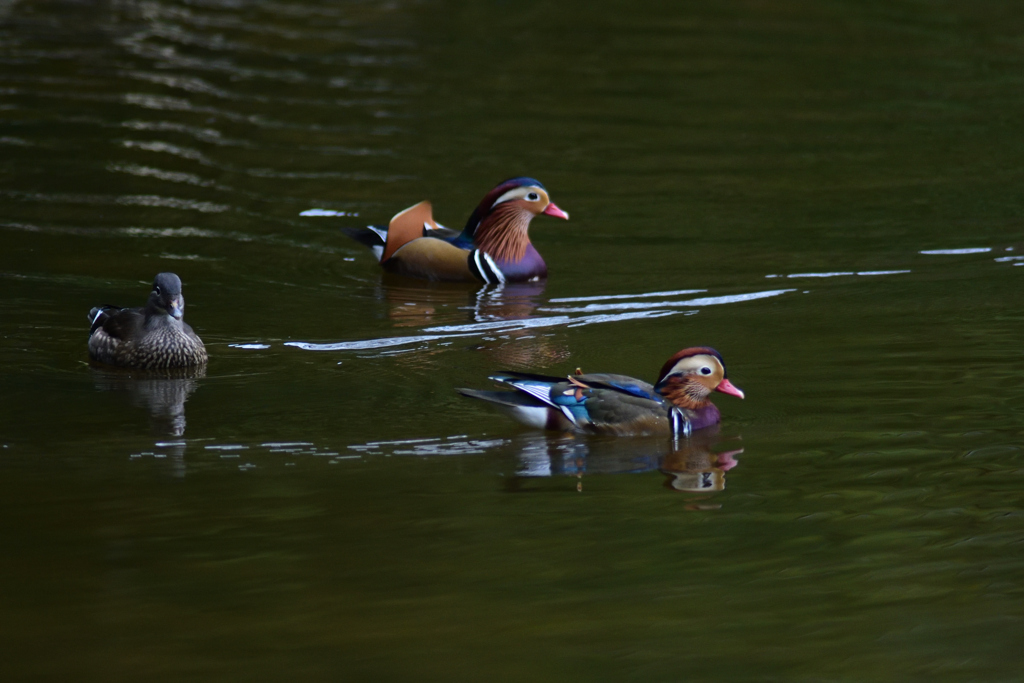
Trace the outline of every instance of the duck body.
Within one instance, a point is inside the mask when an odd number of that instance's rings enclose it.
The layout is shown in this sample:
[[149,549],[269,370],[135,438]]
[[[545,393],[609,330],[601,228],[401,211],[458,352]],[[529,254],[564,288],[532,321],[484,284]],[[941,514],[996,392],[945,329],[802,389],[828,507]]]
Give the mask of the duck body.
[[172,273],[161,273],[156,278],[146,306],[141,308],[122,308],[106,305],[92,308],[89,314],[91,325],[88,346],[91,359],[110,365],[147,370],[160,370],[204,365],[209,360],[203,342],[183,319],[184,301],[179,277]]
[[665,434],[679,437],[718,424],[720,420],[720,411],[707,397],[713,390],[743,398],[744,394],[727,380],[720,354],[707,347],[693,347],[679,352],[670,359],[655,385],[625,375],[598,373],[558,377],[515,372],[502,372],[490,378],[514,389],[514,391],[486,391],[458,389],[463,395],[488,401],[516,420],[531,427],[553,430],[623,435]]
[[388,226],[343,229],[346,234],[371,248],[385,271],[426,280],[480,282],[491,284],[536,280],[547,277],[547,265],[529,239],[528,228],[533,217],[542,213],[568,220],[568,215],[551,202],[543,185],[531,178],[520,177],[504,181],[487,194],[470,217],[462,233],[445,227],[434,221],[431,202],[421,202],[393,216]]

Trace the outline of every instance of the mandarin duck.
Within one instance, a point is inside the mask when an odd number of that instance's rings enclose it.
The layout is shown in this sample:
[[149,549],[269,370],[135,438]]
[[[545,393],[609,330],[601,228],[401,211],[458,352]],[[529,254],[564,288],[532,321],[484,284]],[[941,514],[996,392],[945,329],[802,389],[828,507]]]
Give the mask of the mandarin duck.
[[208,358],[204,344],[188,324],[183,321],[184,300],[181,291],[181,281],[175,273],[161,273],[156,276],[146,306],[142,308],[123,308],[107,305],[95,307],[88,313],[91,324],[88,346],[91,359],[106,364],[148,370],[190,367],[206,364]]
[[385,270],[407,276],[436,281],[475,281],[490,284],[531,281],[546,277],[547,269],[544,260],[530,241],[528,231],[531,220],[540,213],[567,220],[569,215],[551,202],[543,185],[535,179],[520,177],[504,181],[489,192],[470,216],[461,233],[434,222],[430,201],[423,201],[395,215],[387,226],[368,226],[364,228],[343,228],[346,234],[371,248]]
[[728,380],[722,356],[710,347],[693,347],[679,351],[665,363],[654,385],[627,376],[611,374],[576,374],[565,378],[517,372],[502,372],[490,378],[511,387],[516,391],[483,391],[462,388],[457,390],[463,395],[492,402],[517,421],[532,427],[553,430],[623,435],[670,434],[674,437],[688,436],[691,432],[717,424],[720,420],[719,409],[708,399],[713,390],[743,399],[745,394]]

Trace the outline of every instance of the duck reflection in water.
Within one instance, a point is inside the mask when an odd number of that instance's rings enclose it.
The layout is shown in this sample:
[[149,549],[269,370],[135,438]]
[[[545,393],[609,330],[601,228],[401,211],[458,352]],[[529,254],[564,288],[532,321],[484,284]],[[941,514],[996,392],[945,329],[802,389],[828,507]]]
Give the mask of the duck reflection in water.
[[198,381],[205,376],[205,366],[157,371],[121,370],[94,366],[94,379],[97,390],[127,393],[133,405],[147,409],[151,418],[151,428],[155,434],[162,436],[183,437],[186,428],[185,403],[198,386]]
[[388,303],[388,317],[399,327],[471,324],[525,319],[531,316],[539,304],[546,285],[546,281],[477,286],[455,283],[424,283],[400,276],[385,274],[380,281],[379,296]]
[[[669,440],[660,437],[614,438],[567,435],[558,437],[540,435],[532,436],[517,457],[516,475],[509,483],[509,490],[522,491],[529,479],[576,476],[578,490],[582,491],[583,476],[590,474],[626,474],[659,471],[667,477],[663,485],[670,490],[692,494],[714,493],[725,489],[725,473],[739,464],[736,458],[744,449],[716,452],[711,449],[720,441],[717,426],[698,431],[687,439]],[[707,509],[705,505],[695,505],[690,509]]]
[[[530,367],[540,364],[556,364],[570,357],[568,348],[545,334],[545,329],[503,329],[501,323],[531,319],[539,305],[546,285],[545,281],[476,286],[454,283],[425,283],[386,273],[381,280],[380,295],[387,303],[388,316],[397,327],[413,327],[422,328],[445,327],[444,331],[451,334],[488,332],[491,325],[495,329],[475,348],[492,357],[493,363],[505,367]],[[415,355],[422,358],[431,354],[422,351]]]

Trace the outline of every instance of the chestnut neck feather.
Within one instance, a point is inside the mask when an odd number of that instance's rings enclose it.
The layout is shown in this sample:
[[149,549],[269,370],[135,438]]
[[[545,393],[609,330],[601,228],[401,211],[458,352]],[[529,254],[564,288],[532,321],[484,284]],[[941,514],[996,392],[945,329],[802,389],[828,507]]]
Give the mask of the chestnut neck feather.
[[666,385],[659,390],[664,397],[678,407],[695,411],[703,408],[710,404],[707,388],[699,383],[673,379]]
[[517,262],[522,259],[530,242],[527,231],[533,214],[522,208],[510,203],[503,203],[495,207],[485,218],[475,231],[475,240],[478,247],[499,262]]

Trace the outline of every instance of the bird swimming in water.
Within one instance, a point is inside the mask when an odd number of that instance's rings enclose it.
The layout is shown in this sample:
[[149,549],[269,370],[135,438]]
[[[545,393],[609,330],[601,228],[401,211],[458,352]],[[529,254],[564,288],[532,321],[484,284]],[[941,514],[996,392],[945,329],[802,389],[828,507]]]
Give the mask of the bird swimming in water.
[[623,375],[596,373],[557,377],[517,372],[502,372],[490,378],[516,391],[484,391],[462,388],[457,390],[463,395],[491,402],[514,419],[528,426],[552,430],[624,435],[669,434],[674,437],[687,436],[694,431],[717,424],[720,420],[720,411],[708,398],[714,390],[743,399],[745,394],[728,380],[722,355],[710,347],[691,347],[678,352],[665,363],[654,385]]
[[528,230],[531,220],[540,213],[567,220],[570,215],[551,202],[544,186],[534,178],[521,177],[503,181],[486,195],[471,215],[461,233],[434,222],[430,201],[423,201],[395,215],[387,226],[343,229],[346,234],[371,248],[385,270],[407,276],[436,281],[473,281],[491,284],[537,280],[547,276],[547,265],[529,239]]
[[208,357],[204,344],[189,325],[183,321],[184,301],[179,277],[173,273],[161,273],[156,276],[146,306],[142,308],[123,308],[106,305],[92,308],[89,314],[91,325],[88,346],[91,359],[110,365],[148,370],[191,367],[206,364]]

